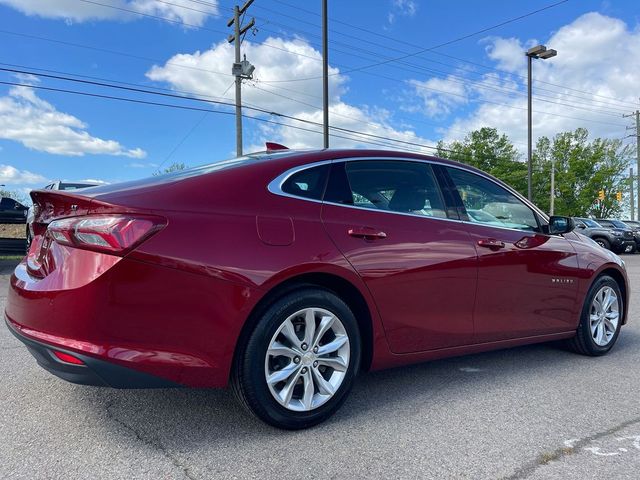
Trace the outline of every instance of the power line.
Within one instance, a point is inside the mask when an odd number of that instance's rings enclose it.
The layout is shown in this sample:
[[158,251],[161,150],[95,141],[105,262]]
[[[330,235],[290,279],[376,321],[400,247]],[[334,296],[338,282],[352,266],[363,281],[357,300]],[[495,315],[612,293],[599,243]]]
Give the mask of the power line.
[[[354,68],[341,72],[329,75],[345,74],[363,70],[375,66],[394,62],[445,46],[474,36],[483,33],[546,10],[567,2],[569,0],[562,0],[522,15],[504,21],[486,28],[465,35],[429,48],[425,48],[419,51],[394,58],[388,58],[380,62]],[[224,32],[217,30],[168,18],[150,14],[146,14],[138,11],[101,3],[93,0],[78,0],[83,2],[123,11],[186,26],[193,28],[224,34]],[[263,42],[261,45],[316,60],[316,58],[285,49]],[[162,3],[206,14],[212,13],[169,2],[165,0],[157,0]],[[219,7],[219,3],[211,4],[207,2],[200,1],[199,4]],[[261,80],[266,83],[285,82],[281,80],[277,81]],[[294,79],[287,82],[297,81],[301,81],[306,79]],[[573,108],[579,108],[572,105],[563,105]],[[323,77],[313,77],[306,80],[321,78]]]
[[[0,29],[0,33],[4,33],[14,35],[62,44],[76,47],[89,49],[138,59],[147,60],[160,63],[164,63],[164,60],[150,58],[102,48],[48,38],[8,31]],[[182,68],[186,68],[220,75],[231,76],[230,74],[192,66],[167,61],[165,64]],[[281,48],[264,42],[259,44],[295,55],[301,56],[318,61],[321,59],[318,58]],[[413,85],[419,88],[430,90],[440,93],[450,94],[452,93],[423,86]],[[493,88],[478,84],[478,88],[500,91],[500,89]],[[572,108],[586,110],[576,105],[566,104],[559,104]],[[381,75],[370,72],[361,72],[381,78],[388,78]],[[509,107],[509,105],[503,104],[502,105]],[[288,81],[278,81],[281,82],[290,82]],[[547,102],[550,103],[559,103],[557,102]],[[301,79],[290,80],[297,81]],[[541,97],[539,94],[535,97]],[[88,0],[80,0],[83,1],[90,1]],[[161,19],[165,17],[158,17]],[[263,80],[264,83],[268,82]]]
[[[343,74],[364,70],[377,66],[399,61],[408,58],[458,42],[500,27],[508,24],[536,14],[564,3],[568,2],[568,0],[560,0],[560,1],[522,15],[512,18],[491,26],[441,43],[428,48],[424,48],[417,52],[411,53],[363,66],[340,72]],[[320,77],[312,77],[305,79],[297,79],[294,81],[310,80],[315,79]]]
[[[234,103],[215,100],[210,100],[194,97],[154,91],[141,88],[137,88],[119,85],[115,85],[104,82],[99,82],[91,80],[85,80],[59,75],[44,74],[31,70],[0,67],[0,71],[5,71],[15,73],[29,74],[54,79],[102,87],[111,88],[139,93],[155,95],[171,98],[209,103],[227,106],[235,106]],[[268,114],[312,124],[317,123],[292,116],[275,112],[258,107],[245,106],[247,109],[262,113]],[[557,114],[546,113],[546,114],[573,119],[577,118]],[[596,120],[578,119],[580,120],[615,125],[607,122],[600,122]],[[525,110],[525,108],[511,106],[509,107]],[[435,148],[430,145],[425,148]],[[423,145],[413,145],[415,146],[426,147]],[[340,127],[329,127],[335,129]],[[392,141],[397,141],[394,139],[388,139]],[[507,106],[506,104],[498,104]]]
[[[217,33],[225,33],[223,32],[198,25],[192,24],[155,15],[147,14],[138,11],[101,3],[96,1],[90,0],[78,0],[83,2],[92,4],[123,11],[139,15],[156,19],[166,21],[170,23],[176,23],[193,28],[211,31]],[[487,27],[484,31],[492,29],[502,25],[533,14],[537,13],[546,9],[551,8],[565,2],[569,0],[564,0],[562,1],[542,8],[524,15],[515,19],[508,20],[497,25],[491,27]],[[475,35],[479,33],[483,33],[483,31],[472,33],[458,39],[453,40],[444,43],[438,46],[432,47],[426,49],[422,49],[421,52],[417,52],[407,55],[412,56],[417,55],[422,52],[430,51],[446,44],[452,43],[471,36]],[[211,12],[195,9],[187,6],[174,3],[163,0],[156,0],[162,3],[198,12],[209,15],[211,14]],[[260,45],[262,45],[279,50],[291,53],[292,54],[317,60],[317,58],[288,50],[264,42]],[[188,0],[194,3],[214,7],[219,7],[222,5],[219,3],[213,3],[202,1],[192,0]],[[354,69],[341,72],[339,73],[348,73],[351,71],[361,70],[364,68],[369,68],[366,66],[364,67],[358,67]],[[562,85],[551,84],[559,87],[578,91],[569,87],[560,86]],[[387,58],[383,63],[387,63],[395,60]],[[391,39],[395,41],[399,41],[387,36],[381,35],[380,36]],[[212,73],[228,75],[222,72],[212,72]],[[372,33],[372,32],[365,29],[359,28],[359,29],[367,32]],[[479,64],[474,64],[486,68],[492,68]],[[572,108],[576,108],[574,105],[564,105]],[[296,79],[290,81],[300,81],[303,79]],[[298,8],[299,10],[306,11],[312,13],[310,11]],[[438,52],[432,52],[441,55],[445,55]],[[162,63],[162,60],[156,60],[152,60]],[[488,88],[485,86],[481,86],[478,88]],[[347,25],[350,25],[344,22],[338,22]],[[591,95],[595,95],[588,92],[583,92]],[[266,10],[273,11],[273,10],[268,9],[261,7]],[[407,42],[403,42],[403,43],[411,45]],[[461,61],[466,61],[462,59],[457,59]],[[364,51],[362,48],[358,50]],[[286,2],[279,2],[284,4]],[[539,81],[543,83],[549,83],[545,82]],[[511,73],[510,71],[505,73]],[[557,91],[552,93],[558,93]],[[403,57],[397,57],[400,58],[405,58]],[[467,62],[470,63],[474,62]]]
[[0,30],[0,33],[43,41],[69,46],[91,50],[135,59],[160,63],[163,63],[181,68],[189,69],[219,75],[230,77],[232,76],[230,73],[220,72],[208,69],[166,61],[161,59],[157,59],[103,48],[89,45],[71,42],[23,33],[4,30]]
[[[462,152],[441,147],[403,140],[396,139],[340,127],[331,126],[330,130],[337,130],[345,135],[330,133],[331,137],[344,139],[361,143],[392,148],[399,150],[413,151],[409,147],[416,147],[427,150],[433,150],[437,152],[448,152],[455,153],[458,158],[462,157],[473,160],[473,157]],[[234,113],[225,111],[209,109],[198,107],[149,101],[116,96],[99,94],[74,90],[64,89],[14,82],[0,81],[0,84],[64,93],[109,100],[121,101],[130,103],[164,107],[176,109],[227,115],[234,115]],[[313,133],[321,135],[322,131],[316,130],[258,117],[247,115],[242,115],[247,119]],[[286,115],[271,112],[271,114],[312,125],[322,127],[321,123]],[[370,140],[361,137],[374,138]]]
[[[419,74],[425,72],[454,83],[465,84],[470,84],[479,89],[523,96],[527,96],[517,88],[509,88],[502,86],[496,86],[488,85],[481,81],[472,80],[459,75],[405,62],[399,61],[401,70]],[[562,103],[557,104],[571,108],[595,112],[618,117],[621,112],[626,111],[627,106],[609,104],[603,105],[595,105],[593,99],[559,92],[553,90],[537,88],[538,91],[551,92],[554,96],[537,94],[538,98],[556,99],[558,95],[569,96],[590,101],[590,103],[574,102],[572,104]],[[269,46],[293,55],[309,58],[315,61],[323,61],[319,58],[295,52],[263,42],[261,45]],[[332,44],[344,45],[375,58],[381,58],[380,53],[339,43],[332,40]],[[299,33],[319,37],[317,35],[285,25],[272,22],[277,25],[293,29]],[[333,48],[332,51],[344,53],[354,57],[371,60],[363,56]],[[609,110],[599,112],[595,110],[578,106],[580,105],[601,108],[609,107]],[[346,66],[333,62],[334,66],[347,68]],[[279,33],[267,29],[261,28],[265,32]],[[452,65],[441,62],[434,62],[450,67]],[[321,48],[316,44],[309,42],[314,48]],[[387,46],[386,48],[396,51],[401,51]],[[274,83],[267,80],[263,83]],[[368,72],[371,76],[375,74]],[[388,59],[391,57],[383,56]]]
[[[117,10],[163,21],[184,26],[201,30],[212,31],[210,32],[225,34],[224,32],[199,25],[187,23],[183,21],[146,13],[113,5],[106,4],[91,0],[78,0],[78,1],[103,7]],[[163,1],[160,3],[164,3],[190,9],[182,5],[173,4]]]
[[[164,103],[88,92],[50,87],[14,82],[0,81],[0,84],[14,86],[30,88],[36,89],[103,99],[121,101],[131,103],[165,107],[184,110],[196,111],[227,115],[236,115],[232,112],[209,109],[198,107]],[[400,140],[371,134],[354,130],[331,126],[330,129],[335,130],[354,135],[364,136],[421,148],[426,149],[438,150],[438,147],[419,143]],[[298,126],[272,120],[243,114],[243,117],[248,119],[314,133],[322,134],[322,131],[314,130]],[[268,112],[273,115],[316,126],[322,126],[321,123],[265,110],[261,111]],[[376,144],[376,142],[331,133],[332,137],[359,141],[362,143]]]
[[[424,46],[413,43],[355,25],[332,17],[332,22],[340,24],[387,40],[391,40],[402,45],[420,49],[424,49]],[[630,104],[628,101],[587,91],[549,82],[534,78],[536,82],[588,95],[591,97],[596,97],[614,101],[623,104],[627,108]],[[430,51],[431,54],[442,56],[464,63],[526,79],[524,75],[474,62],[437,51]],[[330,32],[361,41],[376,46],[399,52],[403,51],[378,42],[372,42],[364,38],[348,34],[331,28]],[[277,2],[291,8],[316,16],[321,16],[316,12],[310,11],[299,6],[280,0],[273,0]],[[305,22],[305,21],[278,11],[260,6],[255,7],[278,14],[284,17],[296,19],[297,21],[318,27],[318,25],[311,22]],[[591,99],[586,97],[578,96],[552,90],[538,88],[538,90],[546,91],[554,93],[560,93],[566,96],[572,96],[576,98]],[[423,60],[451,67],[455,66],[438,61],[425,57],[420,57],[416,51],[416,55]],[[620,108],[621,104],[616,106]]]
[[[453,92],[438,89],[421,85],[413,84],[417,88],[432,91],[446,95],[462,98],[473,103],[490,104],[501,106],[512,109],[523,110],[527,108],[484,99],[482,100],[471,99],[466,95],[460,94]],[[598,120],[575,117],[556,113],[535,110],[535,112],[541,114],[570,119],[583,121],[591,123],[597,123],[620,127],[623,125],[610,122],[606,122]],[[361,72],[363,73],[388,80],[394,83],[398,83],[398,79],[381,74],[375,74],[371,72]],[[263,82],[268,84],[281,82],[266,82],[262,80],[258,80],[259,82]],[[554,104],[558,102],[547,101],[547,103]]]
[[[102,87],[114,88],[118,88],[118,85],[113,85],[104,82],[110,82],[123,85],[137,87],[144,87],[143,85],[107,79],[101,77],[89,76],[55,70],[46,69],[42,69],[13,64],[9,64],[0,62],[0,65],[10,66],[16,68],[0,68],[0,71],[5,71],[13,73],[21,73],[51,78],[66,81],[76,81]],[[163,95],[174,98],[191,100],[196,101],[201,101],[204,99],[196,97],[213,98],[221,98],[193,92],[178,90],[174,90],[158,87],[146,87],[174,93]],[[262,91],[312,108],[321,112],[321,107],[294,98],[290,96],[285,96],[250,83],[246,84],[251,87]],[[376,128],[383,127],[385,125],[368,122],[361,119],[339,113],[334,111],[332,115],[356,121],[360,123],[372,126]],[[128,90],[140,93],[151,94],[157,93],[141,88],[121,88],[124,90]],[[267,114],[267,110],[258,107],[250,103],[245,103],[246,108],[252,109]],[[92,80],[100,80],[92,82],[80,80],[68,77],[68,75],[85,78]],[[439,125],[419,120],[413,119],[412,122],[416,122],[434,126]],[[211,102],[218,103],[227,106],[233,105],[231,102]],[[43,71],[55,74],[57,75],[50,75],[39,73]],[[281,89],[287,91],[288,90],[281,87],[269,86],[271,88]],[[182,93],[187,95],[176,95],[175,93]],[[319,99],[321,98],[313,95],[313,98]],[[460,130],[457,130],[461,133],[467,133]],[[233,81],[229,86],[233,86]]]

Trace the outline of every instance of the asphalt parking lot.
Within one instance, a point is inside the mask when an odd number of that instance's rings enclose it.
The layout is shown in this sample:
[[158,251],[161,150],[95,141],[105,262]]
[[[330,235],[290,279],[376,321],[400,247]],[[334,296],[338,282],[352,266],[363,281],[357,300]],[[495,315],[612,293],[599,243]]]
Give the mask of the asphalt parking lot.
[[[235,403],[230,392],[210,390],[119,390],[71,385],[45,372],[4,326],[0,327],[0,478],[210,479],[215,478],[394,478],[545,479],[638,478],[640,467],[640,298],[640,255],[625,255],[633,293],[629,321],[612,353],[602,358],[585,358],[550,345],[539,345],[439,361],[361,376],[345,406],[329,422],[307,431],[287,432],[273,429],[246,415]],[[0,292],[3,309],[11,264],[0,267]]]

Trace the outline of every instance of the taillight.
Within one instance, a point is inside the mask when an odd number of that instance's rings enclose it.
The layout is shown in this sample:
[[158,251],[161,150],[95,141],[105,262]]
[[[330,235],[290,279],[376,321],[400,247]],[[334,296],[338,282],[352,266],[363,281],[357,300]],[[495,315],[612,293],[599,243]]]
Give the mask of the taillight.
[[116,254],[122,254],[136,246],[153,233],[164,226],[167,221],[158,217],[123,214],[124,215],[94,215],[73,217],[53,221],[49,225],[47,230],[52,239],[61,244],[91,250]]

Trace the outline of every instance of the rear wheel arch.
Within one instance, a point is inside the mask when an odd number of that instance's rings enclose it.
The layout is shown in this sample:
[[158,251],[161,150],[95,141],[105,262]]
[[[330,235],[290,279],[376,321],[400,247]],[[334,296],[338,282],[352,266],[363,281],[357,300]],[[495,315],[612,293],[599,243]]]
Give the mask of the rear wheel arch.
[[329,291],[341,298],[353,312],[358,324],[362,347],[361,370],[365,371],[369,369],[373,355],[373,324],[370,310],[366,300],[358,288],[349,281],[338,275],[322,272],[312,272],[291,277],[272,287],[258,302],[252,309],[243,326],[236,342],[233,364],[235,365],[239,354],[258,321],[270,306],[280,298],[295,291],[307,288],[319,288]]

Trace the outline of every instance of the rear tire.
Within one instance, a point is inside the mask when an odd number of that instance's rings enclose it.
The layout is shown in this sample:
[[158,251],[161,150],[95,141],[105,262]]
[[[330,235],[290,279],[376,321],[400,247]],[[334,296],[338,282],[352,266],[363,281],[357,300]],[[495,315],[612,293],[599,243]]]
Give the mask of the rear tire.
[[609,352],[617,340],[623,320],[624,305],[620,289],[616,281],[611,276],[603,275],[596,280],[591,287],[586,297],[581,314],[580,323],[577,329],[576,336],[568,341],[568,346],[574,351],[583,355],[594,356],[600,356]]
[[304,288],[285,295],[268,307],[258,320],[243,345],[239,345],[231,378],[232,389],[241,404],[253,414],[265,422],[279,428],[295,430],[311,427],[329,418],[344,402],[353,384],[360,365],[361,343],[357,322],[352,312],[345,302],[332,292],[317,288]]

